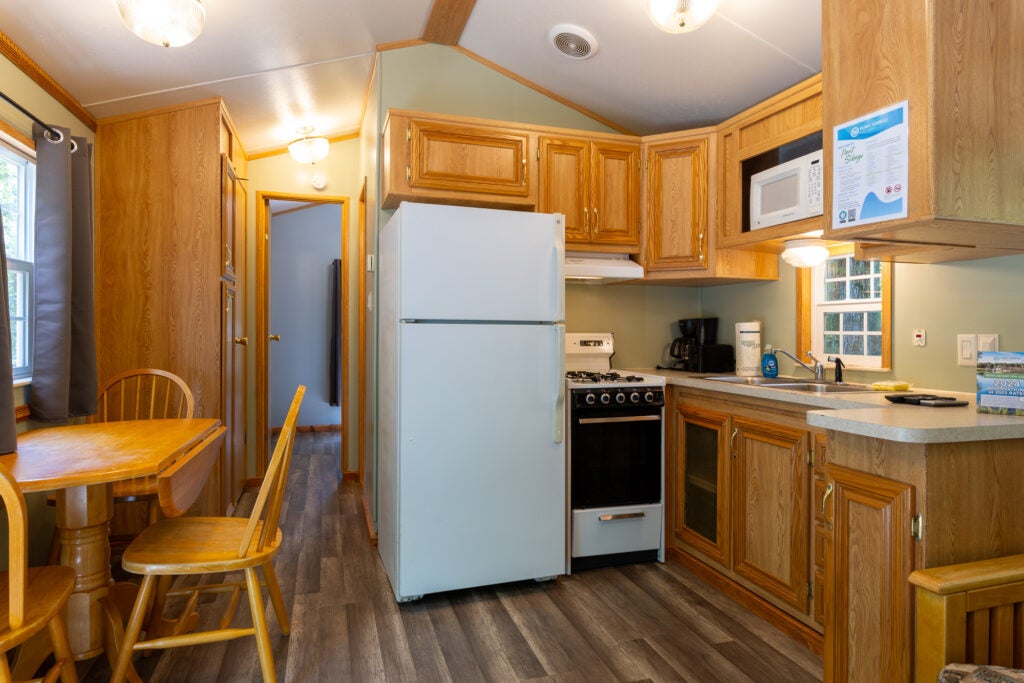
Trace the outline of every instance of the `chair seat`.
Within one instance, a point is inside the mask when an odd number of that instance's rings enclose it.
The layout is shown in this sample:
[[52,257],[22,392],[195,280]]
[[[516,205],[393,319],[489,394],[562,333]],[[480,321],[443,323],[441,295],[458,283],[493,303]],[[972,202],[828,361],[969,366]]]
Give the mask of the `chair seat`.
[[275,555],[281,542],[281,530],[277,529],[273,541],[266,544],[262,550],[257,550],[257,543],[262,531],[262,522],[258,522],[249,551],[244,558],[238,558],[238,550],[244,536],[249,519],[243,518],[202,517],[181,517],[160,521],[144,529],[126,549],[122,558],[122,567],[127,571],[138,574],[173,575],[196,574],[238,570],[266,563]]
[[73,568],[57,565],[28,568],[26,584],[25,614],[22,626],[15,630],[9,630],[9,617],[8,572],[0,573],[0,653],[4,652],[20,644],[39,631],[51,620],[63,606],[74,588],[75,574]]

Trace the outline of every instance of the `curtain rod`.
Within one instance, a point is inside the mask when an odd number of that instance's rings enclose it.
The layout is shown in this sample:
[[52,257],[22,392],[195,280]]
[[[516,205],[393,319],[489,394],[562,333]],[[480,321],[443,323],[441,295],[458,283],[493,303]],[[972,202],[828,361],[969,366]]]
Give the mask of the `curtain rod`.
[[0,90],[0,97],[14,107],[20,112],[45,129],[49,135],[55,137],[58,142],[63,138],[63,133],[42,121],[3,92]]

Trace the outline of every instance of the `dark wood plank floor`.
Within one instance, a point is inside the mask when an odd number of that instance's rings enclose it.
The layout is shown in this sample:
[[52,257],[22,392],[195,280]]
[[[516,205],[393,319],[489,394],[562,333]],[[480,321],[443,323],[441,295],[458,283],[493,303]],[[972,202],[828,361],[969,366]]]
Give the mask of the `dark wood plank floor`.
[[[298,436],[282,519],[285,544],[275,563],[292,623],[291,637],[282,637],[271,608],[267,609],[278,679],[284,681],[758,681],[821,681],[822,660],[677,565],[652,563],[587,571],[543,583],[527,582],[434,595],[400,606],[395,601],[375,548],[367,541],[358,486],[342,482],[338,470],[338,433],[303,433]],[[154,683],[184,681],[194,682],[261,681],[255,643],[250,639],[171,650],[135,661],[142,678]],[[107,681],[110,672],[105,663],[97,659],[83,681]],[[237,625],[252,623],[244,603],[235,619]],[[218,605],[207,603],[204,615]]]

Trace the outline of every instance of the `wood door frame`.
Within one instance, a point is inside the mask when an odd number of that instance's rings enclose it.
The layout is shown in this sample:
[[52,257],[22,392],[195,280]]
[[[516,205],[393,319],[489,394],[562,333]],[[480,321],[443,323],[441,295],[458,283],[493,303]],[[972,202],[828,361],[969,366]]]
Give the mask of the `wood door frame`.
[[365,432],[367,376],[365,335],[366,331],[366,310],[367,261],[366,228],[367,191],[367,179],[364,177],[358,203],[358,258],[356,265],[358,274],[357,281],[357,304],[358,365],[356,369],[358,387],[357,391],[358,415],[356,422],[358,431],[357,438],[358,470],[357,474],[359,483],[364,481],[365,463]]
[[256,195],[256,246],[255,250],[256,272],[255,284],[256,306],[255,351],[256,359],[256,473],[260,478],[264,475],[268,459],[270,435],[269,414],[269,354],[270,240],[271,218],[268,203],[272,200],[299,201],[318,204],[341,204],[341,245],[342,277],[341,290],[342,351],[340,396],[343,408],[341,423],[341,454],[340,469],[344,473],[348,452],[348,427],[350,420],[346,418],[347,392],[349,373],[349,340],[351,335],[347,332],[348,314],[348,269],[349,253],[348,240],[350,199],[346,196],[311,195],[265,191],[258,191]]

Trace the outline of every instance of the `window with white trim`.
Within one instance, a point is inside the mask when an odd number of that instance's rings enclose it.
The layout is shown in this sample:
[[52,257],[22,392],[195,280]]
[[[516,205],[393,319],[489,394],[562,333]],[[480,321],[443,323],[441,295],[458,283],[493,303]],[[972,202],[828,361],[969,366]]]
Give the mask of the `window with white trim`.
[[15,379],[23,379],[32,376],[32,318],[34,258],[35,161],[0,139],[0,202],[8,269],[8,287],[13,375]]
[[813,268],[811,273],[810,324],[811,349],[821,358],[839,356],[847,366],[863,368],[883,368],[888,335],[883,313],[887,305],[883,306],[888,280],[888,265],[877,262],[857,260],[852,253],[832,254],[821,266]]

